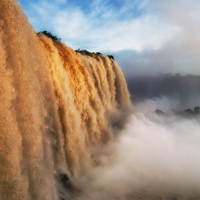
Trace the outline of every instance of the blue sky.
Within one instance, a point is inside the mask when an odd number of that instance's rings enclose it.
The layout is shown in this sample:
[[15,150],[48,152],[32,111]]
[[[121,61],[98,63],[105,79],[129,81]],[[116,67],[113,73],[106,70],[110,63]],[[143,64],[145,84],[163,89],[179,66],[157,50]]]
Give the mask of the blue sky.
[[63,42],[74,49],[80,48],[96,52],[108,53],[112,53],[124,71],[128,75],[137,75],[166,73],[170,72],[175,73],[180,72],[184,74],[190,73],[193,74],[200,74],[200,61],[199,56],[200,50],[200,4],[199,0],[27,0],[18,0],[22,6],[36,32],[46,30],[51,32],[63,40]]

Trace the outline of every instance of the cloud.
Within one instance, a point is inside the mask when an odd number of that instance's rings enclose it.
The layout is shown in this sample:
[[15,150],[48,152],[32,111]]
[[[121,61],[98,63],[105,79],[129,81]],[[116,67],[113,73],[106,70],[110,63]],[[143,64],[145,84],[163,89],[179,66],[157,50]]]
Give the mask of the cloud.
[[[63,41],[75,48],[84,48],[95,51],[116,51],[126,49],[134,49],[138,51],[148,48],[156,49],[161,47],[166,42],[170,40],[177,32],[177,28],[166,21],[162,21],[159,16],[149,11],[146,13],[143,12],[147,10],[148,5],[151,9],[152,5],[147,1],[141,1],[143,2],[135,1],[134,2],[127,0],[122,3],[124,4],[114,4],[109,1],[96,0],[89,4],[72,5],[68,0],[61,8],[59,3],[65,3],[62,1],[53,4],[44,0],[36,3],[32,2],[28,10],[27,14],[30,15],[30,21],[37,31],[47,29],[53,32],[63,39]],[[90,10],[87,12],[84,10]]]
[[126,74],[131,75],[147,75],[145,74],[156,75],[162,73],[180,73],[185,74],[189,73],[194,74],[200,74],[199,63],[200,65],[199,54],[200,38],[199,34],[200,30],[200,24],[199,20],[200,14],[200,8],[198,0],[193,0],[189,1],[183,0],[172,1],[146,0],[136,0],[114,1],[108,0],[104,1],[100,0],[88,1],[82,1],[78,0],[74,1],[68,0],[69,1],[59,0],[50,2],[45,0],[37,1],[32,1],[28,4],[20,0],[26,11],[30,21],[36,31],[40,31],[47,30],[61,38],[63,42],[75,49],[87,49],[91,51],[96,51],[104,53],[108,52],[115,55],[117,61],[123,69]]
[[200,63],[199,50],[185,48],[185,45],[176,46],[171,45],[165,46],[159,49],[152,50],[152,49],[145,50],[140,52],[136,51],[126,51],[122,57],[123,51],[114,53],[116,59],[121,67],[122,67],[126,77],[129,78],[136,76],[156,76],[161,74],[172,73],[172,74],[179,73],[183,75],[192,74],[196,75],[200,75],[200,69],[199,67]]
[[196,0],[189,1],[180,0],[176,1],[157,1],[161,11],[164,13],[165,19],[176,27],[177,31],[175,35],[174,33],[171,38],[156,49],[150,48],[143,48],[143,50],[139,52],[134,50],[130,50],[128,54],[121,56],[122,52],[118,52],[115,57],[117,58],[119,63],[122,67],[127,77],[135,76],[140,75],[144,76],[149,75],[158,75],[161,73],[175,73],[200,75],[200,67],[199,69],[200,61],[199,55],[200,53],[200,34],[199,36],[200,28],[200,24],[199,20],[200,14],[200,7]]

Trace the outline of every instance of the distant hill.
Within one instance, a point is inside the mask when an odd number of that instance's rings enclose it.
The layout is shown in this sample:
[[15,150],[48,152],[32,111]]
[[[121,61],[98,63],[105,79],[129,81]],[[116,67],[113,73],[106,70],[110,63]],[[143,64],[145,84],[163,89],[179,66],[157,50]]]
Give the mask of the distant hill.
[[182,104],[185,104],[185,106],[190,106],[188,102],[192,100],[199,101],[198,97],[200,97],[200,76],[191,75],[181,76],[178,74],[174,75],[168,74],[169,75],[160,76],[156,76],[152,77],[148,76],[140,76],[132,78],[127,80],[128,84],[128,87],[133,101],[139,101],[151,98],[158,98],[162,96],[165,96],[171,98],[175,98],[179,100]]

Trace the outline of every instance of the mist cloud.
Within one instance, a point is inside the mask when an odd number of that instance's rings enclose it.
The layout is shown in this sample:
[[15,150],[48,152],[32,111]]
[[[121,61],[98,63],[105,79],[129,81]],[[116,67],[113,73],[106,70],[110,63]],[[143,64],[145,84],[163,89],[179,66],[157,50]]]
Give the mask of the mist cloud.
[[134,110],[124,129],[119,136],[100,153],[96,157],[99,165],[89,170],[86,176],[81,177],[78,181],[79,188],[83,188],[83,194],[77,199],[103,199],[107,200],[124,199],[157,199],[161,198],[184,199],[188,199],[192,197],[199,198],[200,178],[200,174],[199,170],[200,166],[200,146],[199,148],[200,136],[199,132],[200,126],[200,117],[193,119],[184,118],[173,115],[163,116],[158,116],[153,112],[155,108],[161,105],[166,105],[164,109],[169,109],[173,103],[166,99],[161,99],[157,101],[147,101],[137,106]]

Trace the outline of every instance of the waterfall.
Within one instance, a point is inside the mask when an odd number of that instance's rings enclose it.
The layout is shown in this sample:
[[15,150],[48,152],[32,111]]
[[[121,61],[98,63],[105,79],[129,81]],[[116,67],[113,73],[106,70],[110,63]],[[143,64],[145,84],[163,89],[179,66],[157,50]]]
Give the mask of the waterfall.
[[109,120],[108,113],[113,112],[120,108],[130,106],[129,94],[124,76],[116,62],[108,57],[103,55],[96,55],[90,56],[79,53],[57,40],[53,40],[42,34],[36,34],[27,19],[19,4],[16,0],[1,0],[0,3],[0,199],[23,199],[27,200],[32,199],[59,199],[58,182],[59,174],[66,174],[71,177],[75,177],[84,172],[84,170],[92,165],[91,150],[93,146],[100,145],[104,145],[112,139],[113,135],[111,123]]

